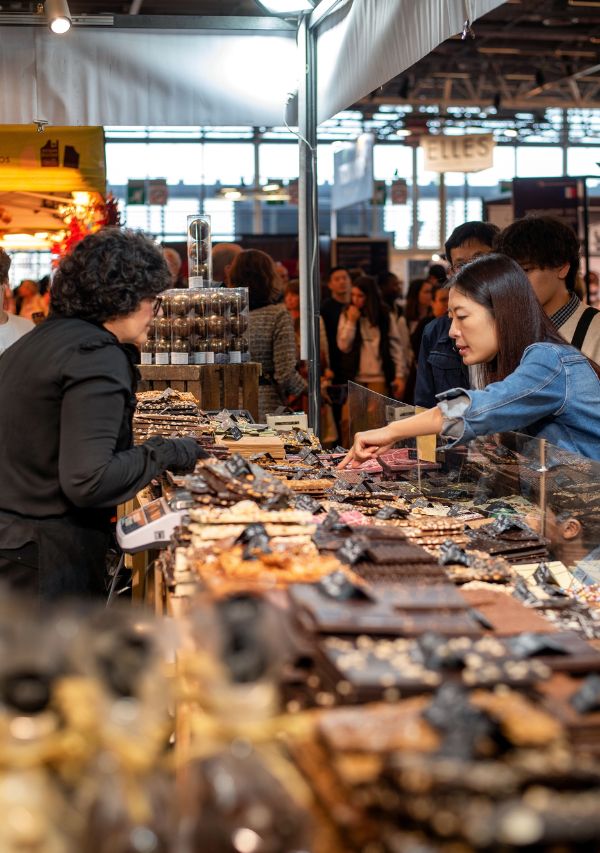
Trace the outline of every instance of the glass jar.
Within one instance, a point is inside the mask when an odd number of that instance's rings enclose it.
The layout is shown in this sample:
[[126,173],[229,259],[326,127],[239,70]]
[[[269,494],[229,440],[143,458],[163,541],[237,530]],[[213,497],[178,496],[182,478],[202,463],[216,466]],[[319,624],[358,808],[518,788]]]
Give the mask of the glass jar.
[[172,334],[173,338],[180,338],[184,339],[189,338],[192,328],[192,323],[188,317],[179,316],[174,318],[171,325],[172,327]]
[[211,314],[211,302],[210,293],[202,290],[191,295],[191,300],[192,310],[196,317],[200,317],[205,318]]
[[163,316],[155,320],[155,324],[156,337],[160,340],[170,340],[171,336],[171,319]]
[[211,299],[211,313],[220,316],[225,316],[227,307],[230,307],[230,299],[224,290],[216,289],[211,291],[212,298]]
[[216,315],[213,315],[208,318],[208,334],[210,339],[221,339],[225,336],[227,324],[224,317]]
[[140,361],[141,365],[150,365],[154,363],[155,347],[155,342],[153,338],[148,337],[140,347]]
[[248,318],[246,314],[238,314],[240,315],[230,317],[230,327],[231,333],[235,336],[243,335],[243,333],[247,330],[248,326]]
[[172,365],[185,365],[189,364],[190,344],[189,339],[178,338],[174,338],[172,342],[170,356]]
[[187,240],[189,283],[190,288],[210,287],[212,278],[211,229],[210,216],[195,214],[187,217]]
[[159,338],[155,344],[155,352],[154,356],[156,365],[168,365],[170,361],[171,344],[169,339]]
[[214,362],[218,364],[224,364],[229,362],[228,353],[228,342],[223,338],[215,338],[210,341],[210,346],[211,350],[214,355]]
[[173,317],[186,317],[190,312],[191,304],[190,295],[186,292],[182,291],[171,296],[171,309]]

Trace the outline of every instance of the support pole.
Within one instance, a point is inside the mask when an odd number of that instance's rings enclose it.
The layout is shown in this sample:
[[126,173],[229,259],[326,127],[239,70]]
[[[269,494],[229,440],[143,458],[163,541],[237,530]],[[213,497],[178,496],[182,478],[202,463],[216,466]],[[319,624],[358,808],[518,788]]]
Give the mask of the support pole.
[[254,191],[253,206],[253,234],[259,234],[263,233],[263,218],[262,203],[258,195],[260,188],[260,157],[259,150],[261,133],[258,128],[254,128],[253,140],[254,158],[254,172],[253,187]]
[[298,35],[299,51],[302,63],[299,83],[298,112],[299,131],[301,136],[299,154],[300,165],[299,174],[299,246],[301,357],[308,361],[308,372],[309,424],[318,436],[320,432],[320,294],[318,222],[317,173],[316,151],[317,146],[316,45],[316,31],[309,28],[309,16],[305,15],[300,20]]
[[419,224],[418,208],[419,200],[418,171],[418,150],[416,145],[413,145],[412,154],[412,222],[410,248],[414,250],[418,248]]
[[568,157],[569,135],[569,126],[567,110],[562,110],[562,126],[561,137],[562,159],[562,175],[566,177],[568,174]]
[[439,176],[439,202],[440,212],[439,221],[440,225],[439,238],[439,243],[442,251],[443,251],[446,237],[447,223],[447,197],[445,181],[445,173],[441,172]]

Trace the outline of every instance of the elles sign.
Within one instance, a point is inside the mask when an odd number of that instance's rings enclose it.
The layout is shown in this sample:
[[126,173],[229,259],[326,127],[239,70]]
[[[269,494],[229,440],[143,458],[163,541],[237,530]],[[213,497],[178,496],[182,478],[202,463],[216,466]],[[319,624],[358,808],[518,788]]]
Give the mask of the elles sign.
[[420,142],[424,152],[424,170],[441,173],[446,172],[476,172],[492,167],[494,143],[492,134],[471,134],[462,136],[424,136]]

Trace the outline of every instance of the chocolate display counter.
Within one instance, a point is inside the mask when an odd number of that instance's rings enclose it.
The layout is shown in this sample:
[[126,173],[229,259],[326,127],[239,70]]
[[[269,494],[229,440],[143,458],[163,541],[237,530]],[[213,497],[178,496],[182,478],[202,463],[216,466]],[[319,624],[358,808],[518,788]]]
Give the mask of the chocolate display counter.
[[[189,517],[160,561],[168,611],[193,629],[185,659],[191,700],[180,706],[180,763],[204,754],[207,732],[225,731],[227,761],[239,741],[254,744],[254,754],[312,819],[310,850],[421,851],[597,850],[600,837],[600,591],[598,573],[600,466],[523,435],[507,434],[476,442],[420,460],[417,447],[400,447],[358,470],[336,472],[339,453],[323,453],[307,435],[280,460],[264,454],[249,460],[235,454],[199,465],[194,475],[171,484],[190,495]],[[198,662],[210,644],[219,661],[227,659],[234,688],[215,701],[202,697],[205,675]],[[376,419],[401,416],[405,407],[380,399],[364,399],[358,411]],[[250,829],[271,849],[254,823]],[[280,841],[275,850],[297,849]],[[219,620],[221,634],[209,626]]]
[[[298,430],[278,437],[278,453],[236,454],[252,425],[227,420],[228,442],[217,441],[213,418],[199,418],[179,391],[170,401],[177,428],[194,434],[217,455],[199,463],[193,475],[165,479],[151,497],[186,509],[169,545],[158,556],[161,591],[169,618],[147,619],[142,612],[56,613],[41,621],[7,606],[0,615],[7,652],[0,660],[0,736],[2,740],[0,848],[4,851],[224,853],[480,853],[598,851],[600,842],[600,590],[597,580],[600,466],[519,434],[496,436],[453,450],[400,446],[360,469],[336,471],[341,452],[323,452],[310,434]],[[373,419],[403,416],[403,407],[385,399],[364,398],[358,410]],[[165,430],[164,402],[149,396],[136,425],[142,439],[153,411]],[[159,523],[158,512],[148,511],[149,524]]]

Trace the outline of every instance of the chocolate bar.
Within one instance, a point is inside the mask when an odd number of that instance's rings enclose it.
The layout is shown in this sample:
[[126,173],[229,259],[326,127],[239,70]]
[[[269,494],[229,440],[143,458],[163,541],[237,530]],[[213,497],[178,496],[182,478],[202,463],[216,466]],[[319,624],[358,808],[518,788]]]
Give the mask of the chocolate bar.
[[420,600],[421,607],[401,608],[402,597],[390,590],[386,597],[377,589],[370,594],[368,590],[363,597],[340,601],[327,596],[319,587],[296,585],[289,589],[288,594],[296,615],[305,627],[319,633],[348,634],[355,635],[363,633],[393,636],[418,636],[425,632],[435,630],[443,636],[480,636],[481,628],[466,609],[463,602],[454,602],[454,608],[444,608],[439,596],[430,598],[443,606],[433,609],[424,609],[422,605],[426,602],[426,592],[421,593]]

